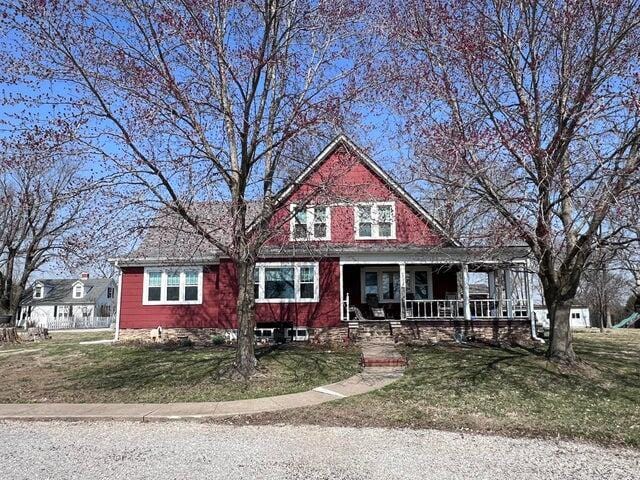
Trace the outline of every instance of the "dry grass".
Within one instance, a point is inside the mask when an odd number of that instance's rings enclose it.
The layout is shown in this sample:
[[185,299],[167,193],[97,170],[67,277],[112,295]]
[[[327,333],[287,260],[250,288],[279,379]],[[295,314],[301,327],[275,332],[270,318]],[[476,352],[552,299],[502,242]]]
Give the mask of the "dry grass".
[[28,352],[7,354],[14,349],[0,350],[3,374],[0,379],[0,403],[53,402],[87,403],[92,402],[171,402],[216,401],[252,398],[298,392],[348,377],[358,371],[358,351],[330,352],[301,345],[260,350],[260,374],[249,383],[229,380],[224,375],[232,364],[234,349],[226,347],[213,347],[209,348],[108,345],[78,345],[79,341],[102,339],[106,335],[54,334],[53,340],[21,346]]
[[266,415],[251,419],[252,423],[279,422],[331,425],[376,426],[421,428],[430,427],[455,430],[470,430],[510,435],[555,436],[593,441],[603,444],[623,444],[640,448],[640,330],[617,330],[605,334],[584,332],[575,334],[575,346],[582,363],[576,368],[568,370],[547,362],[543,350],[503,349],[484,346],[441,346],[407,348],[405,352],[411,363],[403,379],[380,391],[311,408]]

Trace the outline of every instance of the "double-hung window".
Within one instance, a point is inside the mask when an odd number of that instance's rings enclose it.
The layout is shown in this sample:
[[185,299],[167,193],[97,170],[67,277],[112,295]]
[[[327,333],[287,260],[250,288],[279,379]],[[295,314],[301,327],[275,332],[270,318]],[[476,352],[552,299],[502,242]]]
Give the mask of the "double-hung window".
[[44,288],[44,286],[42,285],[37,285],[34,287],[33,296],[34,298],[38,299],[43,298]]
[[319,272],[317,263],[293,263],[289,264],[269,263],[257,264],[254,274],[254,291],[256,302],[260,303],[299,302],[317,302],[319,295]]
[[296,211],[296,206],[291,204],[291,209],[294,213],[291,222],[291,240],[330,240],[330,208],[326,206],[312,206]]
[[394,239],[396,235],[395,206],[394,202],[380,202],[376,203],[365,203],[356,205],[355,212],[355,233],[356,239]]
[[83,284],[79,283],[78,283],[74,285],[73,290],[73,298],[82,298],[84,293],[84,288]]
[[144,275],[144,285],[143,304],[148,305],[161,304],[198,304],[202,303],[203,286],[203,276],[202,267],[178,267],[174,268],[146,268]]

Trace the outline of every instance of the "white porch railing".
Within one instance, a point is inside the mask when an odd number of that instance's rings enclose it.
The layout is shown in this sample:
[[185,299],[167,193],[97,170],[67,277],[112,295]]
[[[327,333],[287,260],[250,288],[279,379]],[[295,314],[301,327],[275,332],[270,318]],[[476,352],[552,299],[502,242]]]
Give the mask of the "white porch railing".
[[[464,300],[406,300],[406,313],[407,319],[439,319],[464,318]],[[526,300],[505,300],[484,299],[480,300],[469,300],[469,308],[472,319],[515,318],[524,318],[528,316],[528,308]]]

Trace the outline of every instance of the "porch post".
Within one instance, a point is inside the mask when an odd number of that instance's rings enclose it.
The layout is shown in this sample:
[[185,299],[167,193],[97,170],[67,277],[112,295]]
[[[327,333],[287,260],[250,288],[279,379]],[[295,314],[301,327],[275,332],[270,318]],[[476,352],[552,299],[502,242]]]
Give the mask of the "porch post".
[[505,291],[507,311],[507,318],[513,318],[513,280],[512,269],[511,271],[512,266],[510,266],[504,270],[505,278]]
[[469,283],[469,279],[468,264],[464,263],[462,265],[462,270],[463,296],[464,319],[470,322],[471,318],[470,302]]
[[[340,308],[340,320],[344,322],[345,318],[344,297],[343,274],[343,265],[341,261],[340,260],[339,275],[339,280],[340,298],[339,302]],[[348,313],[347,311],[347,315],[348,317]]]
[[534,306],[533,299],[532,286],[530,266],[530,261],[527,259],[525,266],[525,282],[526,286],[527,306],[528,313],[529,319],[534,319]]
[[406,320],[406,265],[404,262],[400,262],[399,265],[400,287],[400,314],[401,320]]

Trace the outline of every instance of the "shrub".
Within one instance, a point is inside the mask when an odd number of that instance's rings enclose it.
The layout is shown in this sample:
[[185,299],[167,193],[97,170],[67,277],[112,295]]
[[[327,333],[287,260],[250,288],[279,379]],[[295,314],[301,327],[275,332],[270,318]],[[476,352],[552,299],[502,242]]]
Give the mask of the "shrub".
[[225,337],[222,335],[212,335],[211,337],[211,341],[213,345],[221,345],[225,344]]

